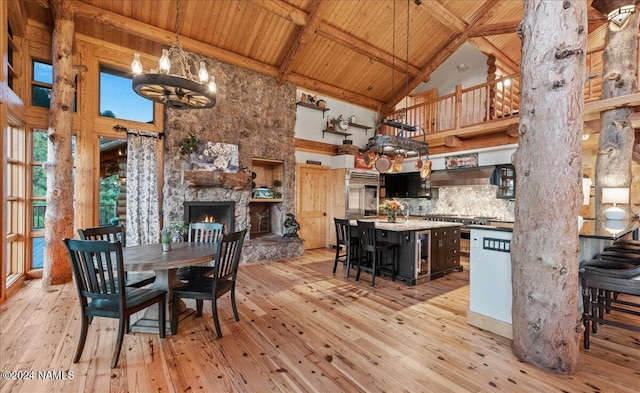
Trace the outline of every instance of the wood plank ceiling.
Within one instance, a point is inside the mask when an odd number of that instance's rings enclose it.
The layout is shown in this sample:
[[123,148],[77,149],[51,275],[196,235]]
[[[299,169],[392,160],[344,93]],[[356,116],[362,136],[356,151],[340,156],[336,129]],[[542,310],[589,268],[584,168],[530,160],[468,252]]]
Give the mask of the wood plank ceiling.
[[[405,96],[405,77],[408,73],[409,91],[428,79],[432,72],[464,43],[468,42],[486,54],[495,55],[499,70],[504,74],[518,72],[520,62],[520,40],[515,33],[522,16],[522,1],[472,0],[180,0],[180,38],[184,49],[273,76],[281,83],[289,81],[300,87],[386,113]],[[158,55],[175,37],[176,0],[70,0],[75,14],[76,32],[152,55]],[[29,18],[48,25],[53,25],[44,0],[33,0],[26,6]],[[604,24],[605,18],[596,11],[589,8],[589,32]]]

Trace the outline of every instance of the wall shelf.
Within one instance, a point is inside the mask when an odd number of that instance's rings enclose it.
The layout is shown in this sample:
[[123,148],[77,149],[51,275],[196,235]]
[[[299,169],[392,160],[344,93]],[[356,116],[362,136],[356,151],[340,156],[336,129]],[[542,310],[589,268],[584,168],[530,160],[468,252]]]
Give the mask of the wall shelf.
[[279,198],[278,199],[274,198],[251,198],[250,201],[252,203],[278,203],[283,202],[283,199]]
[[324,134],[327,133],[338,135],[345,137],[352,135],[351,133],[344,132],[335,130],[325,129],[321,132],[323,133],[323,137],[324,139]]
[[368,128],[369,129],[373,128],[371,127],[356,123],[349,123],[349,127],[353,127],[363,129],[365,130],[365,135],[367,135]]
[[311,109],[322,111],[323,115],[323,119],[324,117],[324,112],[328,111],[330,109],[326,108],[322,108],[314,104],[307,103],[303,102],[299,101],[301,102],[296,102],[296,105],[305,107]]

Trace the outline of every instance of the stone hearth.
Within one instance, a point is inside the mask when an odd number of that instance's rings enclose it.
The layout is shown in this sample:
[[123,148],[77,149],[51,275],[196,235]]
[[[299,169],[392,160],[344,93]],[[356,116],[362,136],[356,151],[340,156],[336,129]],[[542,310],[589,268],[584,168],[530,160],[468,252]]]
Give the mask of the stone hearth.
[[[289,83],[278,86],[274,78],[238,67],[208,59],[203,59],[216,78],[218,89],[217,105],[213,108],[196,110],[182,110],[166,109],[164,152],[163,225],[183,219],[185,202],[232,201],[235,205],[232,219],[235,230],[248,229],[243,252],[243,262],[270,260],[301,256],[304,252],[301,239],[286,239],[279,235],[285,232],[282,224],[287,213],[295,213],[295,164],[294,129],[296,117],[295,86]],[[200,184],[192,181],[194,173],[187,179],[181,166],[191,158],[180,154],[180,141],[192,132],[200,141],[234,144],[238,146],[238,165],[240,173],[250,175],[252,171],[252,158],[257,157],[281,161],[283,165],[282,191],[283,201],[271,213],[271,233],[255,239],[251,238],[249,207],[252,192],[250,181],[246,186],[237,184]]]

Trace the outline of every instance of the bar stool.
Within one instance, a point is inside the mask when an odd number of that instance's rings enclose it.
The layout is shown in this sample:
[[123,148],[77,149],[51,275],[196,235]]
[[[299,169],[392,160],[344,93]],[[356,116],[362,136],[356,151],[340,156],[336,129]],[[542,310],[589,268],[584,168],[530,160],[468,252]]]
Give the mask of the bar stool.
[[[612,311],[635,315],[640,314],[640,301],[635,301],[640,295],[640,264],[633,268],[623,269],[616,269],[587,266],[580,266],[580,276],[583,298],[583,312],[582,317],[585,329],[584,334],[584,348],[589,350],[589,332],[596,333],[598,324],[611,324],[618,327],[640,332],[640,325],[615,321],[605,320],[604,315]],[[631,300],[619,300],[603,294],[620,293],[636,296]]]
[[[352,258],[358,258],[358,236],[353,236],[351,232],[351,227],[349,224],[349,220],[334,218],[336,234],[336,254],[333,269],[334,275],[336,272],[338,262],[342,262],[345,266],[345,277],[349,277]],[[343,248],[344,246],[344,254],[340,254]]]
[[[398,246],[397,244],[377,241],[376,236],[375,222],[356,221],[357,222],[360,249],[356,279],[358,282],[360,275],[362,269],[371,273],[371,281],[370,285],[374,287],[376,274],[381,270],[385,270],[390,271],[393,282],[398,270],[398,265],[396,253]],[[381,259],[382,253],[389,251],[393,253],[391,266],[381,265]],[[370,261],[370,267],[361,267],[364,260]]]

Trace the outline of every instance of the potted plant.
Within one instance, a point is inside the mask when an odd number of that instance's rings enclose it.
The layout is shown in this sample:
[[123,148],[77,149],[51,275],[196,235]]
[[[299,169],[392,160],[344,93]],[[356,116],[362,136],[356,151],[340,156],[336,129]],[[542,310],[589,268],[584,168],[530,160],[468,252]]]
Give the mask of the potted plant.
[[165,228],[161,230],[161,238],[162,250],[163,252],[167,252],[171,250],[171,246],[172,234],[171,230],[169,228]]
[[186,156],[187,162],[183,164],[183,169],[191,169],[192,165],[190,161],[190,157],[191,153],[195,152],[199,144],[199,140],[197,136],[193,133],[188,133],[186,137],[180,141],[179,145],[180,149],[181,155]]
[[186,223],[182,221],[174,221],[169,225],[169,229],[171,233],[171,242],[180,242],[184,239],[184,235],[188,234],[188,227]]

